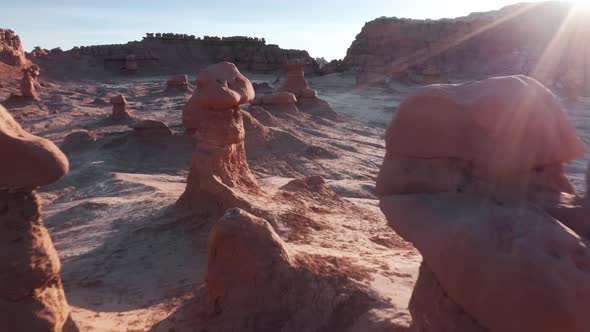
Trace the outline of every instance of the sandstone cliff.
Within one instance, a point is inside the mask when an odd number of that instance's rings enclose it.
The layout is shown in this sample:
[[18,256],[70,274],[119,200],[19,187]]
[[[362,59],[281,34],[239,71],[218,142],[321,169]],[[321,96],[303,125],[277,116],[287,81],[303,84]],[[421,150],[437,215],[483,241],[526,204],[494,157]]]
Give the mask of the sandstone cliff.
[[367,23],[351,45],[344,60],[345,65],[356,68],[358,84],[382,83],[390,78],[401,78],[417,83],[441,82],[454,78],[482,78],[497,75],[526,74],[537,78],[547,85],[561,90],[568,95],[590,94],[590,69],[588,44],[590,40],[590,14],[563,2],[544,2],[512,5],[493,12],[475,13],[457,19],[419,20],[382,17]]

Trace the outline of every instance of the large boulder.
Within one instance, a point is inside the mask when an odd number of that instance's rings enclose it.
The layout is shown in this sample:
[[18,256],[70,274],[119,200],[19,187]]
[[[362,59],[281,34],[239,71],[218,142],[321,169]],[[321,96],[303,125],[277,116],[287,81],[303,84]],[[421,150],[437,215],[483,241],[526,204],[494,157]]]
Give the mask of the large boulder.
[[298,97],[302,95],[303,91],[307,90],[309,87],[308,83],[304,77],[304,71],[305,65],[304,61],[299,59],[295,59],[287,62],[287,78],[284,84],[279,90],[285,92],[290,92],[294,94]]
[[112,106],[112,114],[111,119],[116,121],[127,120],[131,119],[131,115],[129,113],[128,108],[128,104],[126,98],[121,94],[115,96],[110,99]]
[[510,187],[513,191],[527,190],[537,186],[552,187],[557,191],[573,191],[572,187],[564,176],[562,164],[583,155],[584,148],[554,95],[537,81],[525,76],[510,76],[486,79],[482,81],[459,84],[434,85],[423,88],[402,103],[388,130],[386,139],[387,153],[377,181],[377,192],[382,195],[407,192],[448,191],[464,190],[461,186],[471,185],[497,187]]

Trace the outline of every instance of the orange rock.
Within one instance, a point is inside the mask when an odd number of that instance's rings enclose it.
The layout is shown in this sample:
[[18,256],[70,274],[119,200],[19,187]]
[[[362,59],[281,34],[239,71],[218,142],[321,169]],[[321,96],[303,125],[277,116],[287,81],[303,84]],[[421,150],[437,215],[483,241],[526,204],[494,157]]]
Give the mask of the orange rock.
[[40,210],[41,202],[34,190],[38,186],[50,184],[58,180],[68,172],[68,161],[55,145],[48,141],[25,132],[12,118],[4,108],[0,105],[0,154],[8,157],[3,159],[3,171],[0,177],[0,241],[2,245],[0,257],[0,320],[4,331],[75,331],[75,325],[69,317],[69,310],[60,278],[61,265],[56,251],[41,218]]
[[257,193],[259,187],[249,168],[246,158],[244,144],[245,132],[240,104],[254,100],[254,93],[250,81],[242,75],[232,63],[223,62],[208,67],[199,73],[195,92],[183,110],[183,122],[186,128],[195,131],[197,142],[187,182],[187,188],[178,201],[178,205],[213,216],[221,215],[226,209],[233,207],[250,208],[248,202],[241,197],[241,193]]
[[303,92],[309,88],[308,82],[304,79],[304,71],[305,63],[300,60],[291,60],[287,65],[287,79],[283,86],[281,87],[279,91],[289,92],[293,93],[297,97],[301,96]]
[[116,121],[121,120],[130,119],[131,117],[128,111],[127,104],[127,102],[124,96],[125,95],[120,94],[116,96],[115,96],[110,99],[112,106],[112,115],[111,119]]
[[396,231],[419,250],[427,264],[450,297],[488,331],[547,331],[585,331],[590,324],[590,319],[585,310],[590,304],[590,276],[587,272],[590,265],[590,252],[585,241],[568,228],[538,208],[525,205],[499,204],[484,196],[450,193],[435,194],[396,195],[383,197],[380,205],[390,224]]
[[68,160],[65,156],[54,144],[47,140],[30,134],[23,130],[20,126],[4,108],[0,105],[0,155],[7,157],[2,160],[2,171],[0,174],[0,188],[23,189],[31,190],[37,187],[47,185],[60,179],[68,172],[69,166]]
[[[522,187],[530,189],[535,186],[527,184],[531,178],[543,178],[546,186],[563,191],[573,190],[563,173],[562,164],[578,157],[584,153],[584,148],[554,95],[534,79],[524,76],[511,76],[486,79],[482,81],[453,85],[434,85],[425,87],[402,103],[388,130],[386,140],[387,153],[377,181],[377,192],[382,195],[400,193],[404,190],[416,191],[413,187],[423,187],[426,182],[441,182],[432,191],[454,191],[462,189],[454,181],[482,182],[494,187],[510,186],[514,189]],[[438,166],[440,171],[438,175],[433,175]],[[532,181],[536,185],[542,185]]]

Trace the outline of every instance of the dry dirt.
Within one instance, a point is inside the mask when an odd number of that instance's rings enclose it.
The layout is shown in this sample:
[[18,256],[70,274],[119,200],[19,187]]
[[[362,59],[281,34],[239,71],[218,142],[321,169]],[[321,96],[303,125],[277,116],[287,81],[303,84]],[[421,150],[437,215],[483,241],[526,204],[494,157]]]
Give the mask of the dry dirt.
[[[189,300],[201,285],[205,264],[207,235],[212,221],[178,213],[171,207],[184,190],[192,148],[190,141],[183,134],[180,110],[190,96],[185,94],[173,95],[163,93],[167,77],[142,77],[96,81],[45,81],[42,76],[41,103],[8,101],[2,103],[28,131],[60,144],[66,135],[75,130],[86,129],[94,131],[98,137],[96,144],[68,153],[72,171],[63,180],[42,190],[45,221],[63,263],[62,277],[74,319],[84,331],[169,331],[176,310]],[[248,161],[268,197],[273,197],[275,206],[265,206],[283,222],[273,224],[292,251],[327,262],[325,266],[347,272],[348,277],[386,301],[386,305],[363,314],[350,329],[354,331],[385,330],[387,326],[407,327],[411,321],[407,306],[417,275],[421,257],[414,248],[400,238],[389,228],[373,194],[375,178],[385,151],[384,140],[385,129],[399,103],[416,88],[395,82],[386,87],[356,88],[353,73],[340,73],[308,78],[310,85],[342,115],[340,122],[303,116],[300,120],[280,120],[275,129],[289,132],[304,142],[308,150],[275,152]],[[140,118],[160,120],[168,124],[177,133],[167,138],[149,139],[138,137],[124,124],[111,121],[109,98],[119,93],[126,95],[132,115]],[[289,196],[277,189],[295,177],[322,175],[337,197]],[[590,98],[574,103],[564,103],[584,142],[590,145]],[[567,164],[568,175],[580,193],[585,187],[586,154],[584,159]],[[18,79],[9,75],[0,75],[0,101],[18,91]],[[274,81],[277,76],[243,73],[254,82]]]

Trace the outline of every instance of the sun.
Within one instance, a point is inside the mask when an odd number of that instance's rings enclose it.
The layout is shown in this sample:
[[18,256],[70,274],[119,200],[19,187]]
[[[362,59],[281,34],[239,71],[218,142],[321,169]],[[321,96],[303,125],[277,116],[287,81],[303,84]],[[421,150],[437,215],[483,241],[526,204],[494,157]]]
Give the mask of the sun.
[[571,1],[577,9],[579,9],[590,10],[590,0],[571,0]]

